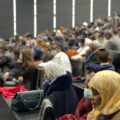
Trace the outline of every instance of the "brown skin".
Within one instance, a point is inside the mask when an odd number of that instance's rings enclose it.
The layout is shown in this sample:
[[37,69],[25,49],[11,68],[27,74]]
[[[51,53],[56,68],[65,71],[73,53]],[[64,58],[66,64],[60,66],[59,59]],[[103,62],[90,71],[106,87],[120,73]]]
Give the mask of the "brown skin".
[[96,89],[92,87],[91,89],[93,94],[92,99],[91,97],[91,101],[93,108],[94,108],[98,107],[101,103],[101,97],[99,93]]

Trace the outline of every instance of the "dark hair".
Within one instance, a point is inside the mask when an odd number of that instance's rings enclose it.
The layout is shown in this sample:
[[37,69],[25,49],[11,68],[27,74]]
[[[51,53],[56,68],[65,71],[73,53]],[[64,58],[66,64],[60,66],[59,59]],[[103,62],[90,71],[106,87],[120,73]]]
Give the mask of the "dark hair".
[[110,56],[108,51],[106,49],[102,48],[98,50],[97,55],[98,58],[100,62],[108,62],[110,60]]
[[77,37],[77,41],[83,43],[85,42],[85,36],[82,35]]

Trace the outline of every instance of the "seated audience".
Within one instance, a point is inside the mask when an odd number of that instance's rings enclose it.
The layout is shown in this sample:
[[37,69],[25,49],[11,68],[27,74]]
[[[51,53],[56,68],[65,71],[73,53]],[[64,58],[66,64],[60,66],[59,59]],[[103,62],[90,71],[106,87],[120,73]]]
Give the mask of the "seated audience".
[[[89,55],[86,61],[86,65],[90,71],[91,72],[97,72],[103,70],[115,70],[114,64],[113,66],[111,63],[111,59],[109,53],[106,49],[102,48],[98,48],[98,49],[94,51],[94,52]],[[97,62],[99,63],[95,63],[93,60],[95,56],[97,58]]]
[[80,44],[80,48],[77,50],[78,54],[71,57],[72,61],[73,60],[81,61],[84,55],[85,56],[86,55],[90,48],[89,49],[89,45],[90,43],[86,45],[85,42],[85,37],[82,35],[77,38],[77,40],[78,40]]
[[15,68],[16,70],[13,71],[15,72],[11,74],[16,77],[21,83],[22,84],[28,89],[30,90],[35,89],[36,89],[37,71],[37,66],[35,62],[33,57],[33,53],[30,49],[26,48],[23,48],[20,52],[19,58],[18,60],[19,64],[20,65]]

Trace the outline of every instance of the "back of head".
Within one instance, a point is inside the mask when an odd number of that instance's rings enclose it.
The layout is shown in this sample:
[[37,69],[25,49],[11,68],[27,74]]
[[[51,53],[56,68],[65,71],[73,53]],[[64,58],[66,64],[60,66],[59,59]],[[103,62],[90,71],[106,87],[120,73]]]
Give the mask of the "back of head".
[[20,52],[21,53],[24,60],[29,60],[33,59],[33,53],[31,49],[27,48],[23,48]]
[[85,43],[85,39],[84,35],[79,36],[77,37],[77,41],[83,44]]
[[118,111],[120,107],[120,86],[119,88],[120,82],[120,76],[117,72],[107,70],[103,71],[97,72],[95,76],[91,79],[89,83],[89,87],[91,88],[91,87],[97,90],[101,98],[101,104],[95,109],[100,110],[101,113],[105,115],[109,115]]
[[107,30],[104,34],[104,36],[108,41],[112,36],[112,32],[108,30],[108,32]]
[[99,62],[101,63],[104,62],[102,63],[110,62],[110,57],[109,52],[105,49],[103,48],[102,50],[102,48],[98,50],[97,55]]
[[66,74],[66,72],[59,64],[52,61],[48,61],[50,62],[43,63],[43,64],[39,66],[43,66],[48,80],[52,81],[57,79],[59,77]]
[[33,53],[31,49],[27,48],[23,48],[20,52],[19,58],[18,62],[19,60],[23,62],[22,63],[23,69],[25,67],[29,67],[36,68],[37,66],[34,60]]

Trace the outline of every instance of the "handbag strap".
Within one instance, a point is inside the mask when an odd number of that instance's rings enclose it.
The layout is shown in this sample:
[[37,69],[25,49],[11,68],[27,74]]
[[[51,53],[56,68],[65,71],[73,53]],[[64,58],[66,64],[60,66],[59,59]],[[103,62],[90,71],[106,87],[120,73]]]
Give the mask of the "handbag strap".
[[27,101],[23,99],[22,94],[21,97],[22,100],[24,105],[27,109],[32,111],[38,108],[42,100],[42,97],[41,92],[43,94],[39,89],[38,92],[39,90],[39,95],[40,97],[38,102],[35,107],[31,108],[33,107],[30,108],[29,106],[26,106],[28,105],[24,102]]

